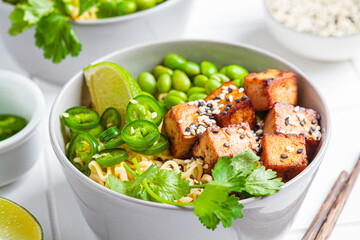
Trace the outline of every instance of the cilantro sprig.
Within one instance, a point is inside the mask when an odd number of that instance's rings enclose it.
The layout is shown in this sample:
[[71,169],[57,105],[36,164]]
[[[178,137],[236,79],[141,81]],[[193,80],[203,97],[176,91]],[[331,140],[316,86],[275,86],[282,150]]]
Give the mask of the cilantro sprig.
[[[240,198],[235,195],[250,197],[259,197],[273,194],[280,190],[283,183],[280,178],[276,178],[276,172],[271,170],[266,170],[264,166],[259,167],[259,158],[251,149],[230,157],[219,158],[212,171],[213,181],[209,183],[200,185],[190,185],[188,181],[181,178],[181,174],[171,170],[159,169],[155,165],[151,165],[146,171],[142,173],[136,159],[132,159],[137,171],[133,171],[128,165],[123,164],[127,171],[133,176],[134,180],[128,181],[122,181],[111,175],[107,179],[107,184],[109,188],[117,192],[133,197],[145,200],[165,203],[178,206],[193,206],[195,214],[206,228],[215,230],[220,221],[225,228],[232,226],[234,221],[243,217],[243,205],[239,203]],[[193,203],[185,203],[174,201],[188,195],[191,188],[198,188],[205,187],[200,196]]]

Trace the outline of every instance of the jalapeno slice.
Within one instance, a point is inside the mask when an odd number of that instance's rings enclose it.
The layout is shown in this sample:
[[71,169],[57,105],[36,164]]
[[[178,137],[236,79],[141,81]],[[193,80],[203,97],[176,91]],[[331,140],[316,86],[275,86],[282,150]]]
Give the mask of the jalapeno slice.
[[150,156],[154,156],[159,154],[167,150],[169,147],[170,146],[169,143],[168,139],[162,134],[160,134],[160,138],[149,148],[145,150],[141,151],[133,150],[134,151],[144,155]]
[[159,139],[160,135],[159,129],[158,128],[153,122],[145,120],[136,120],[127,124],[123,129],[121,133],[122,138],[130,149],[134,149],[139,151],[141,150],[145,150],[150,147]]
[[104,150],[93,156],[93,160],[97,161],[102,168],[105,168],[114,166],[126,160],[129,156],[125,149],[117,148],[113,149],[108,149]]
[[125,142],[122,138],[120,134],[115,137],[104,143],[103,144],[106,149],[111,149],[116,148],[126,143]]
[[78,169],[83,172],[85,172],[88,167],[89,162],[92,160],[92,156],[96,154],[98,151],[99,145],[96,139],[91,135],[85,132],[78,132],[72,139],[69,145],[67,153],[67,157],[74,166]]
[[130,101],[127,106],[126,111],[126,118],[128,122],[131,122],[135,120],[147,120],[152,122],[159,126],[162,121],[164,117],[164,113],[163,109],[158,103],[155,99],[145,95],[139,95]]
[[10,114],[1,114],[0,117],[0,130],[4,130],[19,131],[27,125],[27,120],[19,116],[14,115]]
[[120,128],[121,124],[121,117],[119,113],[115,108],[111,107],[108,107],[103,113],[100,119],[100,123],[103,127],[105,129],[112,128],[110,127],[115,127]]
[[100,134],[99,139],[100,141],[104,143],[104,142],[108,141],[113,138],[122,133],[120,131],[117,127],[112,127],[110,128],[109,128],[102,133]]
[[100,121],[99,114],[95,111],[91,109],[84,107],[73,107],[68,109],[62,114],[65,123],[68,128],[78,130],[88,130],[94,128],[98,125]]
[[103,132],[103,128],[99,123],[96,127],[88,130],[82,130],[70,129],[70,135],[73,136],[78,133],[81,132],[86,132],[90,134],[96,138],[98,138],[101,134]]

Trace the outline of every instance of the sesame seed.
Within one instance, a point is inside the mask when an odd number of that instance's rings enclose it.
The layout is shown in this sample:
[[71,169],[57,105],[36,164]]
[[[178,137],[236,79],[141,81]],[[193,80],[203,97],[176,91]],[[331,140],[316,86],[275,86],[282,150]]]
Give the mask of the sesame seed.
[[299,108],[301,107],[297,106],[295,108],[294,106],[294,111],[297,112],[299,112]]
[[199,156],[200,159],[203,160],[204,160],[204,157],[203,156]]
[[199,101],[199,106],[201,107],[205,105],[203,101]]
[[228,89],[229,93],[233,92],[233,89],[229,87]]
[[309,131],[309,134],[312,134],[314,131],[312,127]]
[[191,134],[190,132],[184,132],[184,135],[188,135],[187,136]]
[[223,104],[221,104],[217,107],[220,108],[221,108],[225,105]]
[[238,103],[242,100],[239,99],[236,99],[235,102]]
[[285,134],[285,132],[282,128],[279,132]]
[[130,102],[134,104],[137,104],[139,102],[137,100],[131,99]]
[[292,147],[288,145],[287,147],[286,145],[286,150],[288,150],[288,152],[291,148]]
[[209,169],[207,168],[209,167],[208,164],[206,164],[202,167],[205,169]]
[[234,90],[237,88],[235,85],[230,85],[229,87]]
[[192,124],[191,122],[189,126],[195,126],[195,122],[192,122]]
[[225,107],[224,110],[228,111],[230,108],[229,107]]
[[281,154],[281,158],[288,158],[288,155],[284,154]]
[[183,123],[183,119],[181,119],[177,122],[182,123]]
[[225,94],[220,94],[220,99],[223,100],[225,99]]
[[188,133],[190,131],[190,127],[186,127],[185,129]]
[[239,90],[239,94],[240,93],[244,92],[244,88],[240,88]]
[[317,120],[320,120],[321,118],[321,116],[318,112],[316,115]]
[[300,123],[303,127],[305,125],[305,121],[303,120],[301,120]]
[[196,129],[191,129],[190,132],[192,135],[196,135]]
[[202,113],[198,110],[197,113],[200,114]]
[[244,95],[245,96],[242,96],[243,101],[244,100],[248,98],[248,97]]
[[210,108],[212,108],[213,105],[211,103],[207,103],[207,105],[206,106]]
[[226,115],[228,113],[226,111],[222,111],[222,114]]
[[215,130],[211,132],[215,134],[219,133],[219,131]]
[[230,145],[228,143],[224,143],[225,148],[226,147],[229,147]]
[[285,120],[285,125],[288,126],[289,125],[289,121],[290,117],[288,116]]
[[297,150],[297,153],[300,154],[303,152],[303,148],[301,148]]
[[321,128],[318,124],[318,126],[316,126],[316,130],[319,131],[321,130]]
[[230,103],[225,106],[230,107],[232,106],[232,103]]
[[264,132],[262,131],[264,130],[260,129],[256,131],[256,134],[262,134]]
[[229,97],[226,97],[225,99],[226,101],[230,101]]
[[229,97],[229,101],[232,102],[233,100],[233,96],[231,94]]
[[243,133],[244,131],[244,129],[240,128],[238,131],[238,133]]
[[312,124],[316,124],[317,122],[316,118],[315,120],[314,118],[311,122]]
[[245,134],[241,134],[240,137],[240,139],[243,139],[247,136]]

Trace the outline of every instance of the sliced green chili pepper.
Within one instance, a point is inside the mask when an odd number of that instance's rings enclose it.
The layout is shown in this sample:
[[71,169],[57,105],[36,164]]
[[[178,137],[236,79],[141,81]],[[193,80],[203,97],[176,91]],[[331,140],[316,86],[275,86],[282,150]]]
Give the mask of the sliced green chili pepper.
[[99,115],[97,112],[91,109],[84,107],[73,107],[68,109],[63,113],[63,115],[64,121],[67,127],[71,129],[80,130],[88,130],[94,128],[98,125],[100,120]]
[[160,125],[164,117],[164,112],[162,108],[155,99],[145,95],[139,95],[129,102],[126,109],[126,118],[128,122],[131,122],[135,120],[147,120],[152,122],[156,124],[156,125]]
[[4,115],[0,115],[0,130],[4,130],[19,131],[26,126],[27,122],[28,121],[23,118],[15,115],[9,114],[2,114]]
[[117,109],[116,109],[112,107],[108,107],[103,113],[100,119],[100,123],[104,129],[107,129],[116,126],[114,127],[120,128],[121,124],[121,117]]
[[113,149],[108,149],[104,150],[93,156],[93,160],[97,161],[102,168],[105,168],[114,166],[126,160],[129,156],[125,149],[117,148]]
[[145,120],[135,120],[135,121],[128,123],[123,129],[121,133],[122,138],[126,143],[129,148],[133,150],[139,150],[137,151],[145,150],[149,148],[159,139],[160,135],[159,129],[158,128],[153,122]]
[[78,169],[83,172],[85,172],[88,167],[89,162],[92,160],[92,156],[96,154],[98,151],[99,145],[96,139],[91,135],[85,132],[78,132],[72,139],[69,145],[67,153],[67,157],[74,166]]
[[86,132],[90,134],[96,138],[98,138],[103,131],[104,130],[102,126],[99,123],[96,127],[88,130],[82,130],[70,129],[70,136],[72,137],[76,134],[80,132]]
[[126,143],[125,142],[122,138],[120,134],[115,137],[104,143],[103,144],[106,149],[111,149],[116,148]]
[[144,155],[152,156],[157,155],[165,151],[169,148],[169,142],[167,138],[162,134],[160,134],[160,138],[154,143],[154,145],[147,149],[142,151],[138,151],[136,150],[134,151]]
[[116,127],[111,127],[100,134],[99,139],[102,142],[106,142],[120,134],[121,134],[120,130]]

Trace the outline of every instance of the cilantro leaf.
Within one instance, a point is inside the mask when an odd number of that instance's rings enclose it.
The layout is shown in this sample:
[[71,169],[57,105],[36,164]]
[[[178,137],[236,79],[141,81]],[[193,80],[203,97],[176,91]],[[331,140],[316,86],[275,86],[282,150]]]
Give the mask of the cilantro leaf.
[[235,173],[236,172],[241,176],[246,176],[248,175],[257,168],[259,164],[257,161],[261,160],[260,159],[251,149],[249,149],[245,151],[234,155],[232,159],[231,164],[234,168]]
[[4,2],[14,5],[21,3],[25,3],[27,1],[25,0],[3,0]]
[[276,172],[271,170],[272,169],[265,170],[265,166],[261,166],[261,167],[255,170],[246,178],[245,187],[245,191],[254,196],[261,196],[270,195],[276,193],[276,191],[281,190],[281,186],[284,184],[281,180],[281,178],[276,178]]
[[80,16],[87,11],[92,8],[98,6],[96,5],[100,4],[100,2],[99,0],[79,0],[79,12],[78,16]]
[[195,200],[194,205],[194,214],[198,216],[200,221],[206,228],[214,230],[221,220],[224,227],[229,227],[233,224],[233,220],[243,217],[243,205],[239,203],[239,199],[235,196],[229,196],[230,191],[228,187],[222,185],[215,182],[210,182],[205,188],[201,195]]
[[65,16],[54,13],[52,13],[47,16],[41,19],[37,25],[36,29],[35,34],[36,45],[44,50],[44,57],[50,59],[55,63],[59,63],[63,59],[69,54],[72,56],[78,56],[81,50],[81,45],[73,30],[72,29],[70,24],[66,21],[67,19]]
[[73,19],[71,10],[70,9],[70,3],[69,5],[68,1],[62,0],[54,0],[54,11],[55,13],[69,17],[71,19]]
[[181,178],[181,174],[176,172],[172,170],[160,169],[156,174],[150,181],[152,183],[150,186],[154,193],[167,200],[173,201],[174,200],[180,199],[182,197],[187,196],[190,192],[190,190],[189,181]]
[[100,18],[106,18],[119,16],[124,15],[127,13],[127,8],[124,2],[120,1],[121,2],[110,2],[104,1],[98,6],[98,10],[96,13],[97,17]]
[[48,0],[28,0],[28,2],[23,4],[18,4],[11,13],[9,17],[12,23],[12,25],[9,30],[9,34],[14,36],[19,34],[38,23],[42,17],[50,13],[52,9],[53,5],[52,1]]
[[157,169],[155,165],[151,165],[147,170],[133,180],[129,181],[122,181],[112,175],[109,175],[106,180],[108,187],[112,190],[125,195],[141,199],[148,200],[149,200],[149,197],[146,192],[141,187],[141,181],[148,178],[152,178],[154,176]]

